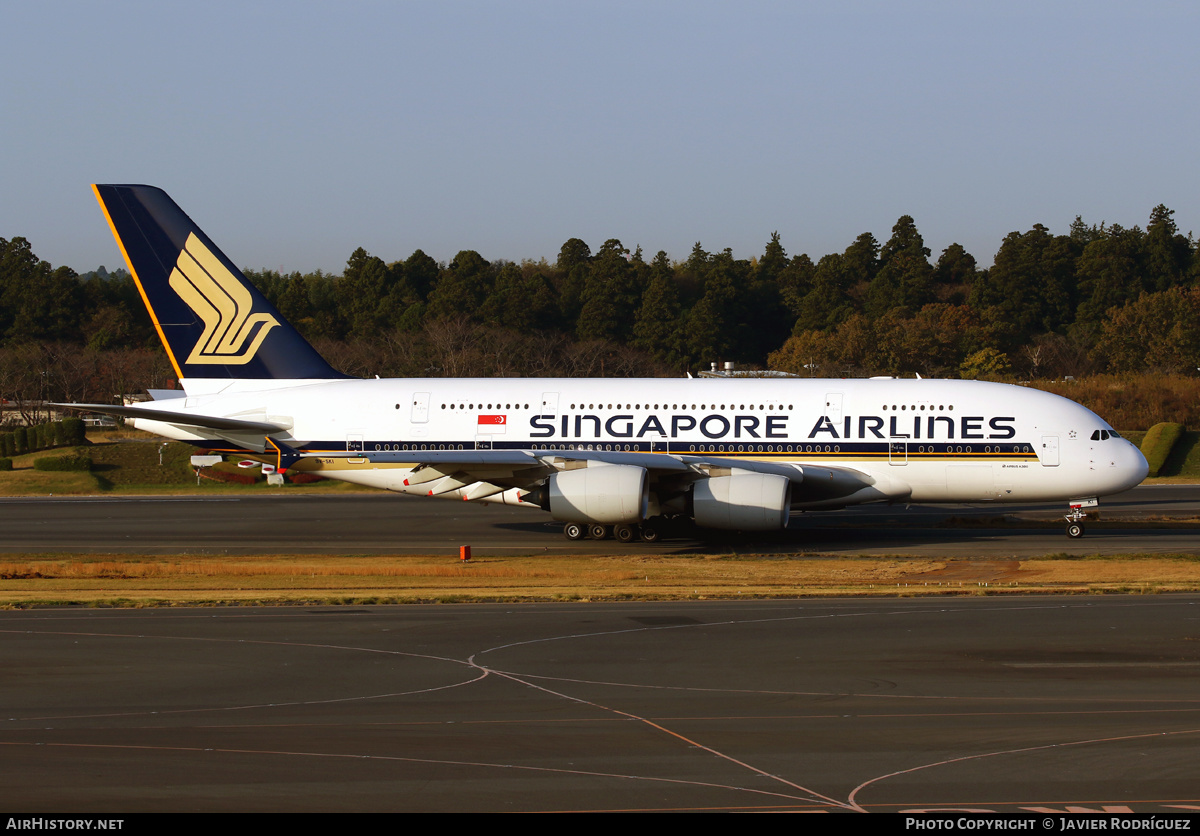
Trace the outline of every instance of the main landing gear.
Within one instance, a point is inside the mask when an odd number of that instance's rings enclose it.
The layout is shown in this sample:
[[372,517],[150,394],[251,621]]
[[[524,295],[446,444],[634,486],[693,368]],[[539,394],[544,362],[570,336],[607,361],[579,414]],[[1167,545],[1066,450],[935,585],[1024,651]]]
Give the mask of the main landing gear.
[[598,540],[607,539],[610,535],[623,544],[628,544],[640,540],[647,543],[658,543],[662,537],[661,526],[656,520],[648,520],[640,525],[620,524],[611,527],[601,524],[586,524],[575,522],[564,523],[563,532],[567,540],[578,541],[587,538]]

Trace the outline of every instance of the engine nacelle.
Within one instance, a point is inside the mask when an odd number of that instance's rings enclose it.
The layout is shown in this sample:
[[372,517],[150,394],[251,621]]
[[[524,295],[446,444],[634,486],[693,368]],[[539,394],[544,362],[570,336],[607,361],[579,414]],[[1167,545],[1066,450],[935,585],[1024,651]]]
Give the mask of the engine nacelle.
[[547,484],[550,512],[555,519],[571,522],[613,524],[641,522],[647,515],[649,497],[647,472],[645,468],[626,465],[604,465],[557,472],[550,477]]
[[692,494],[693,516],[699,526],[713,528],[752,531],[778,530],[787,526],[790,515],[790,501],[791,481],[784,476],[734,469],[729,476],[710,477],[695,483]]

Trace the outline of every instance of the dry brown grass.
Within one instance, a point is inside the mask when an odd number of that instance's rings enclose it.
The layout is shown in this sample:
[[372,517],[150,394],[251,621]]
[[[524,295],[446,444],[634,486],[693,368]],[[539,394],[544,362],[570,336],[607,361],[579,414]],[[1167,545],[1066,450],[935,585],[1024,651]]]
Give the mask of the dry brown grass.
[[1108,374],[1083,377],[1073,381],[1056,381],[1034,380],[1030,385],[1077,401],[1101,416],[1113,426],[1122,430],[1146,429],[1160,422],[1178,422],[1192,428],[1200,426],[1200,379],[1188,376],[1153,373],[1138,374]]
[[240,558],[47,555],[0,560],[0,606],[28,606],[40,604],[129,605],[198,605],[224,603],[395,603],[426,601],[583,600],[679,599],[851,595],[993,594],[1003,592],[1162,592],[1200,589],[1200,561],[1193,558],[1162,556],[1081,559],[1005,560],[801,556],[580,556],[488,557],[465,564],[449,557],[377,557],[261,556]]

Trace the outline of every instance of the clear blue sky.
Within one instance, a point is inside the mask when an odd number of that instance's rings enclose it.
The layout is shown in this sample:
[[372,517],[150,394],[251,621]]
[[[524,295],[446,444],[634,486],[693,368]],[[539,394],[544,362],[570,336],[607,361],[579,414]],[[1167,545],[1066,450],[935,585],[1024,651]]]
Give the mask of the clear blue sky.
[[25,236],[42,259],[84,270],[121,261],[89,188],[94,181],[161,185],[241,266],[339,272],[356,246],[392,262],[421,248],[440,261],[472,248],[488,259],[554,258],[565,239],[580,236],[595,250],[608,238],[685,259],[694,242],[746,258],[758,255],[775,229],[789,254],[839,252],[866,230],[884,242],[899,215],[912,214],[934,256],[955,240],[988,265],[1005,233],[1042,223],[1061,234],[1074,218],[1144,226],[1153,205],[1169,205],[1182,232],[1200,228],[1200,169],[1197,165],[1200,5],[1193,2],[811,2],[474,2],[400,3],[48,2],[7,3],[0,38],[0,153],[0,237]]

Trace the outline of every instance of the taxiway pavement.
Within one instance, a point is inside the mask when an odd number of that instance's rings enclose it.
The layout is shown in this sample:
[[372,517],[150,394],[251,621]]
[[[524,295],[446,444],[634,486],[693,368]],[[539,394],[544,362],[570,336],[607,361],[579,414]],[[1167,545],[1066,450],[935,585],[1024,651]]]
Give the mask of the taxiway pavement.
[[0,612],[0,798],[7,809],[30,813],[170,811],[906,811],[941,809],[1052,812],[1075,807],[1168,815],[1200,806],[1200,596],[1147,596],[419,606],[390,607],[115,610],[68,609]]
[[476,554],[603,553],[630,548],[659,553],[707,551],[751,553],[914,554],[937,556],[1030,556],[1039,554],[1196,553],[1200,550],[1196,527],[1170,527],[1169,519],[1200,517],[1200,485],[1144,486],[1102,501],[1099,518],[1121,520],[1090,525],[1085,538],[1069,540],[1060,521],[1066,508],[1051,505],[861,506],[833,512],[797,514],[786,532],[748,535],[711,532],[707,540],[693,537],[625,547],[611,540],[570,542],[561,535],[561,525],[535,510],[388,494],[322,495],[230,495],[158,497],[0,498],[0,552],[132,553],[153,554],[200,553],[456,554],[460,545],[471,545]]

